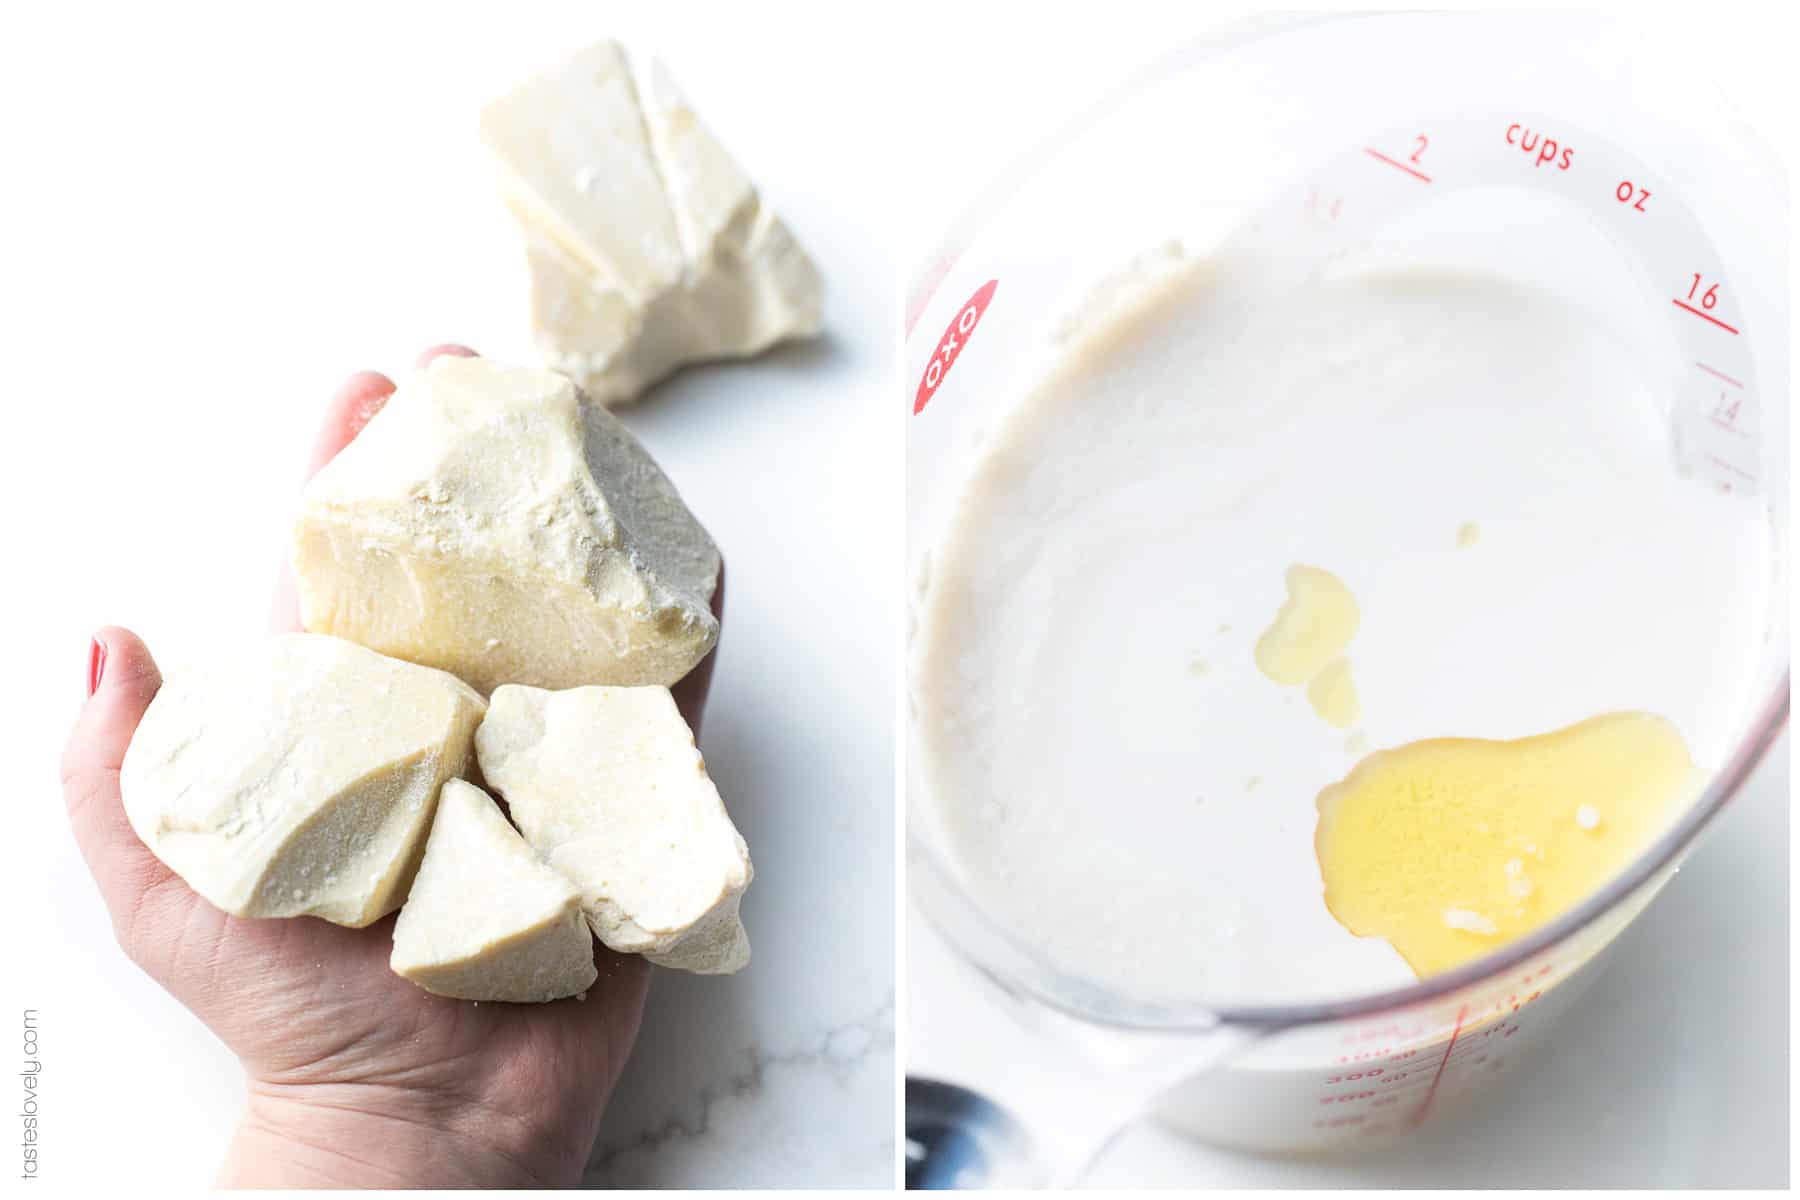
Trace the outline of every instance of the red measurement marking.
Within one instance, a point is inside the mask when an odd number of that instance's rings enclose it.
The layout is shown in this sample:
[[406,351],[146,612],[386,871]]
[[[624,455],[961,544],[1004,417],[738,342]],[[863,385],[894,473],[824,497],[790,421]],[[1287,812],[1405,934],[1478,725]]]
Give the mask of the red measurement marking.
[[1372,148],[1365,147],[1365,152],[1374,158],[1398,169],[1428,184],[1432,182],[1431,178],[1415,168],[1388,156]]
[[975,292],[952,320],[939,342],[921,378],[915,397],[913,413],[918,415],[933,397],[980,321],[997,287],[997,280],[990,280]]
[[[1573,147],[1560,147],[1557,141],[1544,135],[1541,131],[1535,132],[1515,122],[1506,129],[1505,140],[1508,145],[1516,146],[1528,155],[1535,154],[1534,168],[1540,168],[1548,163],[1555,164],[1557,170],[1567,171],[1572,167]],[[1561,152],[1560,163],[1558,159],[1559,148]]]
[[1328,1105],[1338,1103],[1349,1103],[1374,1098],[1377,1094],[1372,1091],[1362,1091],[1364,1092],[1351,1093],[1335,1096],[1321,1097],[1319,1101],[1320,1105]]
[[1309,193],[1308,208],[1323,213],[1335,221],[1339,216],[1343,200],[1342,196],[1335,196],[1327,197],[1314,188]]
[[1699,369],[1718,378],[1731,386],[1743,389],[1745,384],[1702,362],[1696,362],[1695,366]]
[[1728,461],[1707,453],[1704,457],[1713,464],[1733,473],[1749,482],[1756,482],[1757,476]]
[[1646,212],[1645,203],[1651,194],[1648,190],[1634,185],[1629,179],[1621,182],[1615,192],[1616,199],[1621,203],[1630,205],[1635,211]]
[[1722,430],[1733,435],[1745,437],[1750,435],[1735,426],[1735,421],[1741,409],[1742,398],[1732,400],[1730,392],[1721,392],[1717,404],[1708,416],[1709,421]]
[[1464,1020],[1468,1012],[1466,1004],[1460,1009],[1449,1041],[1437,1067],[1425,1097],[1419,1108],[1412,1118],[1412,1124],[1417,1125],[1423,1122],[1434,1099],[1451,1054],[1455,1047]]
[[1676,306],[1735,335],[1739,333],[1738,329],[1686,303],[1680,299],[1673,299],[1672,303]]
[[1384,1025],[1351,1030],[1346,1032],[1341,1038],[1342,1042],[1350,1043],[1391,1037],[1399,1034],[1401,1027],[1396,1023],[1389,1023]]

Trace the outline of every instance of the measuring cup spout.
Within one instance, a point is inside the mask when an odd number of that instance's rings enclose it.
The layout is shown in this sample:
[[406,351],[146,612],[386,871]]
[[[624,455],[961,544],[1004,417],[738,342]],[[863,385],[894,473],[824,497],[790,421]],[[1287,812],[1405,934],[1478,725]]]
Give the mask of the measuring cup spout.
[[1016,1058],[1004,1088],[1012,1111],[957,1085],[909,1077],[907,1087],[907,1167],[909,1188],[1028,1186],[1060,1188],[1078,1186],[1101,1156],[1128,1130],[1150,1113],[1168,1092],[1220,1064],[1270,1031],[1226,1024],[1191,1032],[1169,1033],[1105,1028],[1041,1008],[1021,1006],[1015,1014],[1029,1024],[1038,1053]]
[[1088,1028],[1077,1033],[1088,1069],[1065,1080],[1062,1102],[1043,1128],[1049,1144],[1045,1157],[1051,1187],[1077,1187],[1099,1160],[1124,1134],[1154,1111],[1168,1093],[1224,1063],[1269,1031],[1222,1023],[1206,1030],[1179,1034]]

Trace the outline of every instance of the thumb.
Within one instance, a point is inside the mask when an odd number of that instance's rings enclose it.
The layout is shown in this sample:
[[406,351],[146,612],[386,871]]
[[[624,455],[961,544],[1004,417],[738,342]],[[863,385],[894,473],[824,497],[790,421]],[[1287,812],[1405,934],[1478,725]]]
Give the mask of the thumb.
[[121,944],[130,952],[131,930],[148,897],[172,882],[184,893],[185,885],[145,847],[127,820],[120,795],[119,772],[127,747],[143,715],[161,685],[161,675],[144,642],[128,630],[109,626],[95,634],[90,662],[90,693],[65,747],[61,769],[64,797],[76,841],[99,887]]

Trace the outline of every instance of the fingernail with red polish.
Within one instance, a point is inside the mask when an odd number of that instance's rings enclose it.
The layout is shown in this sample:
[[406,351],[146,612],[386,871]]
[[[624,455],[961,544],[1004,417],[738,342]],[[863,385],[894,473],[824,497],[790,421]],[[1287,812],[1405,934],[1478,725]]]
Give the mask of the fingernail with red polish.
[[91,644],[88,671],[87,693],[90,698],[96,691],[103,677],[106,658],[106,646],[97,638],[93,638]]

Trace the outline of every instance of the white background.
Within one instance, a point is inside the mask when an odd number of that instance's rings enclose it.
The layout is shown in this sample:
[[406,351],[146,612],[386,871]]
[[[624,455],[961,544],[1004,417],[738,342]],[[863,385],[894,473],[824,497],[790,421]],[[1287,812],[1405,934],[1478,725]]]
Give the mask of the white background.
[[851,100],[870,93],[867,56],[817,54],[819,39],[859,46],[853,27],[814,15],[799,38],[793,22],[723,6],[706,16],[689,6],[308,4],[97,9],[50,6],[8,17],[0,46],[0,115],[7,165],[0,201],[0,319],[8,410],[0,500],[8,551],[4,611],[13,682],[1,702],[12,777],[8,1008],[41,1010],[47,1172],[92,1190],[210,1181],[242,1097],[236,1067],[213,1037],[119,954],[57,800],[56,757],[81,697],[90,630],[115,621],[138,630],[160,656],[261,635],[299,474],[326,396],[359,367],[400,373],[428,343],[460,339],[497,358],[528,359],[522,251],[474,136],[479,104],[557,56],[602,35],[636,35],[663,52],[697,109],[758,181],[820,265],[828,286],[824,338],[753,363],[693,370],[627,416],[720,544],[728,564],[728,610],[702,746],[758,868],[743,908],[755,964],[731,980],[658,972],[642,1040],[603,1129],[593,1183],[886,1185],[893,1177],[893,836],[891,729],[895,596],[886,516],[898,498],[897,406],[884,406],[899,305],[882,209],[884,148]]
[[[1131,1135],[1094,1171],[1090,1183],[1115,1186],[1446,1187],[1781,1186],[1789,1180],[1789,742],[1786,737],[1650,913],[1623,938],[1609,968],[1534,1065],[1476,1108],[1382,1158],[1287,1161],[1223,1153],[1149,1127]],[[900,193],[906,213],[908,277],[930,258],[937,238],[1000,168],[1137,69],[1185,40],[1268,6],[1239,4],[1157,5],[1119,1],[1090,7],[1080,20],[1033,21],[1008,6],[910,4],[905,61],[924,64],[906,103]],[[1689,8],[1666,20],[1648,5],[1634,5],[1633,27],[1646,46],[1677,47],[1692,70],[1669,86],[1717,94],[1772,146],[1795,145],[1792,31],[1771,26],[1769,6]],[[993,1019],[982,985],[913,910],[909,909],[905,1039],[908,1071],[957,1080],[991,1078],[1038,1045]]]

